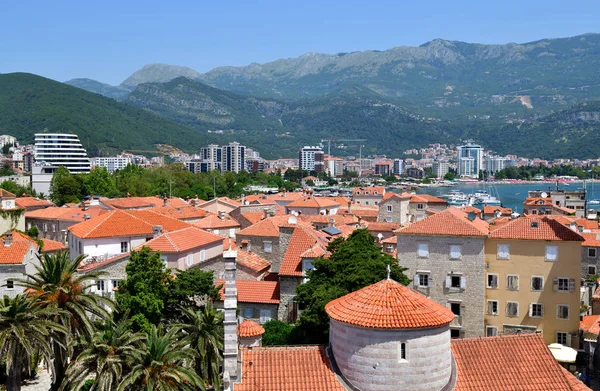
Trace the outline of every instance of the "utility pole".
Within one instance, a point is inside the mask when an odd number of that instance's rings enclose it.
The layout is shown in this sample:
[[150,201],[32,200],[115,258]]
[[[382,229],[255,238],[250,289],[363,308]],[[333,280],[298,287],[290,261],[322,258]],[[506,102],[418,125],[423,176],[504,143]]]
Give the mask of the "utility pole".
[[216,190],[216,178],[217,177],[213,176],[213,198],[217,199]]

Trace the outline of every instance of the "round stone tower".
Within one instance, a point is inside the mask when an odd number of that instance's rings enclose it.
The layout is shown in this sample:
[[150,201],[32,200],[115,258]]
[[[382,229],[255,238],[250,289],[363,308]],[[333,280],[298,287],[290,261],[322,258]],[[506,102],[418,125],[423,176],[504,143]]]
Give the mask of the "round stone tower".
[[327,303],[325,309],[330,318],[330,344],[333,357],[341,374],[347,382],[359,390],[414,391],[430,391],[452,389],[453,384],[452,359],[449,324],[454,318],[454,314],[447,308],[437,303],[391,279],[387,279]]
[[238,327],[239,343],[240,347],[260,347],[262,344],[262,336],[266,330],[263,327],[254,321],[250,320],[244,320]]

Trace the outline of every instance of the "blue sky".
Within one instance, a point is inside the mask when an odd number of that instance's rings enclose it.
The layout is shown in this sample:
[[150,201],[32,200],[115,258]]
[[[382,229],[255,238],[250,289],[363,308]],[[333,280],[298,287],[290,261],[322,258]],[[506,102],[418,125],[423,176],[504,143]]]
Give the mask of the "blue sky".
[[485,43],[527,42],[548,37],[565,37],[590,32],[600,32],[600,1],[530,0],[486,1],[435,0],[423,1],[335,1],[331,0],[271,1],[250,0],[242,1],[153,1],[105,1],[50,1],[4,0],[0,12],[0,73],[21,71],[34,73],[61,81],[77,77],[87,77],[111,84],[118,84],[146,63],[165,63],[189,66],[201,72],[223,65],[244,65],[254,62],[267,62],[281,58],[296,57],[307,52],[337,53],[370,49],[382,50],[401,45],[416,46],[435,38]]

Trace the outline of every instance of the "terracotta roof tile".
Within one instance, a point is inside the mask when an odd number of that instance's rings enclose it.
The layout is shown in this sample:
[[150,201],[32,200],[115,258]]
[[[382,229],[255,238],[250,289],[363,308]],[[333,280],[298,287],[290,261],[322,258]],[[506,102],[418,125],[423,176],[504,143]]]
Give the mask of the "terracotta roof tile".
[[41,238],[43,239],[39,239],[43,242],[43,246],[42,251],[44,253],[52,252],[61,251],[67,250],[67,246],[63,243],[45,238]]
[[281,391],[345,391],[344,387],[339,382],[335,374],[331,369],[324,346],[283,346],[281,347],[263,347],[248,349],[242,349],[241,353],[242,361],[242,370],[243,375],[239,384],[234,384],[234,391],[256,391],[260,390]]
[[578,379],[570,372],[565,368],[561,366],[561,369],[571,387],[572,391],[591,391],[591,389]]
[[451,345],[454,355],[458,372],[455,391],[486,391],[491,390],[538,391],[573,391],[572,380],[564,372],[540,336],[536,334],[520,334],[520,335],[452,340]]
[[395,235],[391,237],[383,240],[382,239],[381,243],[386,244],[397,244],[397,235],[396,237]]
[[209,213],[202,209],[187,205],[185,206],[180,206],[168,205],[166,206],[161,206],[147,209],[169,217],[181,220],[192,219],[200,219],[206,217]]
[[45,207],[54,206],[54,204],[50,201],[45,200],[34,197],[20,197],[15,199],[15,203],[18,208],[39,207]]
[[447,204],[447,202],[443,199],[427,194],[419,194],[417,195],[413,195],[411,198],[410,203],[422,203],[424,202],[430,204]]
[[338,203],[325,197],[316,197],[308,196],[296,200],[286,205],[287,208],[338,208],[341,206]]
[[198,221],[193,222],[192,224],[197,227],[207,229],[218,229],[235,228],[239,228],[240,224],[234,219],[227,215],[222,220],[217,214],[212,214]]
[[501,215],[504,216],[511,216],[513,212],[511,208],[506,208],[498,206],[484,205],[483,208],[483,213],[487,215],[493,215],[497,212],[495,211],[500,211]]
[[435,302],[395,281],[390,279],[381,281],[341,297],[328,303],[325,308],[329,317],[338,321],[368,328],[389,329],[406,329],[444,326],[454,320],[454,314],[447,308]]
[[[355,187],[353,190],[353,196],[357,196],[356,195],[360,196],[365,195],[366,190],[370,193],[367,195],[379,195],[383,196],[385,193],[385,188],[380,186],[373,186],[371,187]],[[374,194],[376,192],[379,194]]]
[[369,231],[384,232],[391,232],[399,228],[401,224],[389,222],[365,222],[366,227]]
[[553,241],[583,241],[582,236],[550,217],[546,216],[542,217],[521,217],[513,220],[499,227],[492,227],[491,238],[506,239],[540,240]]
[[164,201],[159,197],[124,197],[126,198],[106,199],[102,199],[102,203],[112,208],[117,209],[132,209],[149,208],[157,206],[163,205]]
[[524,201],[524,205],[529,206],[539,205],[540,206],[552,206],[552,202],[551,198],[545,198],[535,197],[529,198],[529,197]]
[[206,246],[211,244],[222,243],[223,239],[221,236],[208,232],[196,227],[190,226],[179,230],[165,233],[145,243],[140,247],[144,246],[148,247],[153,251],[158,251],[166,253],[176,253],[188,251],[192,249]]
[[237,232],[236,235],[241,236],[250,236],[273,237],[279,237],[279,227],[284,224],[286,224],[290,216],[286,215],[284,216],[279,216],[269,217],[254,224],[244,229]]
[[600,239],[598,234],[594,233],[584,233],[580,234],[584,239],[584,243],[583,241],[582,246],[589,247],[600,247]]
[[99,207],[91,207],[86,210],[79,208],[57,207],[51,206],[51,207],[29,211],[25,211],[25,217],[27,218],[67,221],[81,222],[85,220],[84,216],[88,215],[92,218],[110,212]]
[[450,207],[442,212],[428,217],[396,231],[397,234],[439,235],[454,236],[488,236],[488,223],[476,217],[473,221],[468,220],[466,213],[454,207]]
[[89,261],[85,263],[78,268],[79,271],[84,272],[94,270],[100,267],[108,265],[124,259],[129,258],[130,252],[119,254],[105,260],[101,261]]
[[263,272],[270,268],[271,263],[267,260],[255,253],[249,252],[239,249],[237,249],[237,263],[252,270],[256,272]]
[[[244,303],[280,304],[280,287],[278,281],[265,281],[243,280],[236,280],[237,295],[237,301]],[[214,286],[224,285],[224,280],[220,278]],[[220,291],[221,297],[224,297],[224,287],[222,287]]]
[[16,195],[4,189],[0,188],[0,197],[3,198],[7,198],[16,197]]
[[327,241],[315,231],[310,228],[303,227],[298,225],[299,226],[295,226],[282,262],[280,267],[279,274],[283,276],[289,276],[302,277],[302,255],[314,246],[317,245],[324,247],[327,245]]
[[575,224],[576,223],[578,227],[580,226],[587,230],[587,229],[592,230],[597,230],[599,227],[598,221],[594,220],[590,220],[583,218],[582,218],[575,220]]
[[241,337],[255,337],[264,334],[265,330],[263,327],[254,321],[249,319],[245,319],[237,328],[238,334]]
[[600,315],[593,315],[589,316],[584,316],[580,323],[579,329],[585,333],[589,333],[593,334],[597,336],[600,335]]
[[22,234],[22,233],[12,230],[12,242],[10,246],[5,246],[3,242],[4,235],[0,236],[0,264],[22,264],[23,260],[30,249],[37,249],[38,247],[36,242],[28,236]]

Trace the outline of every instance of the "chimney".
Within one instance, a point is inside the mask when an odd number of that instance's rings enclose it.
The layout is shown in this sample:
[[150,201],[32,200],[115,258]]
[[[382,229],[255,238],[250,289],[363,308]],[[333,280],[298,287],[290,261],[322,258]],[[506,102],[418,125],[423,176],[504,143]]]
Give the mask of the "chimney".
[[10,247],[12,244],[13,235],[12,231],[7,231],[4,235],[3,241],[5,247]]
[[242,194],[241,197],[241,205],[246,205],[245,202],[245,194]]
[[164,207],[168,206],[168,198],[165,196],[163,199],[163,205]]
[[330,218],[329,221],[329,228],[334,228],[335,226],[335,220],[334,218]]
[[224,275],[225,282],[224,289],[224,349],[223,353],[224,363],[223,365],[224,389],[229,390],[233,389],[233,383],[237,382],[238,378],[238,360],[237,309],[236,267],[237,252],[230,248],[223,252],[223,257],[225,270]]
[[269,209],[265,207],[264,209],[263,207],[263,217],[261,218],[266,219],[268,217],[269,213]]
[[85,221],[86,221],[90,219],[91,217],[91,215],[86,213],[86,214],[83,215],[84,222]]
[[152,227],[153,238],[155,238],[161,235],[163,230],[163,228],[161,225],[157,225]]
[[220,211],[219,210],[218,215],[221,220],[224,220],[225,218],[225,213],[224,211]]

